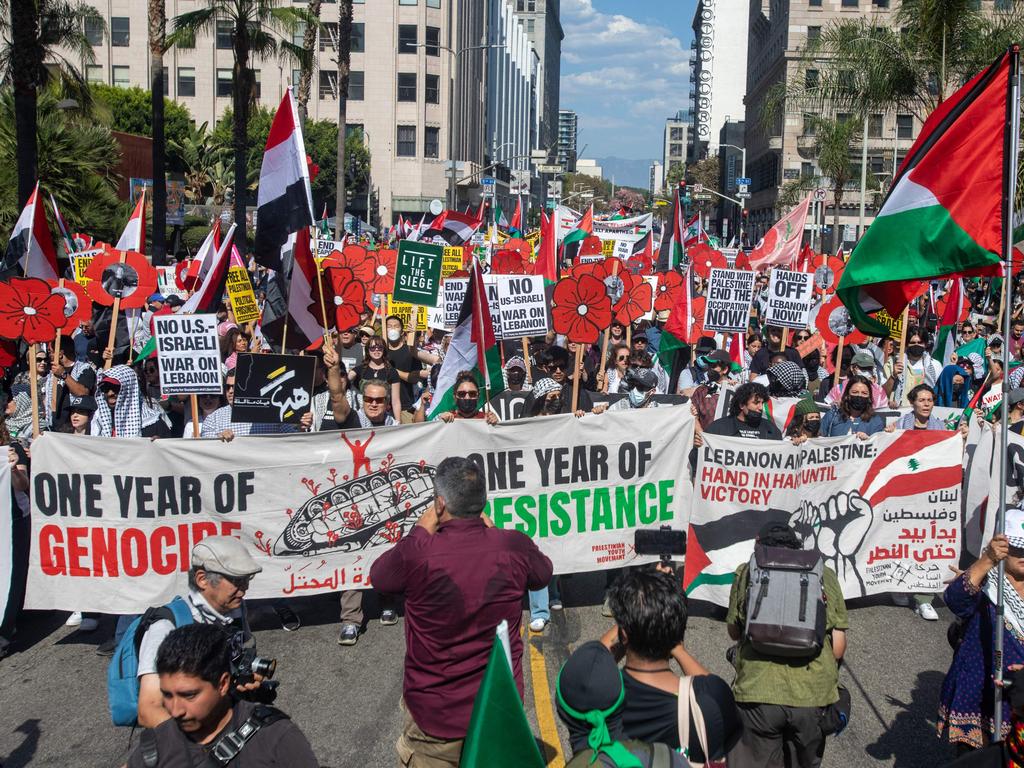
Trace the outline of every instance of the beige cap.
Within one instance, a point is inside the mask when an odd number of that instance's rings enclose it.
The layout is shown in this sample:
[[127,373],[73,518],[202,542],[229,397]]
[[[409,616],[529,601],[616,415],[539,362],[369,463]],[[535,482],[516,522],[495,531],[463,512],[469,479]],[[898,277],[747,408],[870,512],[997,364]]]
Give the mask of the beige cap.
[[250,576],[263,570],[250,554],[240,540],[231,536],[208,536],[193,547],[191,557],[192,567],[229,576]]

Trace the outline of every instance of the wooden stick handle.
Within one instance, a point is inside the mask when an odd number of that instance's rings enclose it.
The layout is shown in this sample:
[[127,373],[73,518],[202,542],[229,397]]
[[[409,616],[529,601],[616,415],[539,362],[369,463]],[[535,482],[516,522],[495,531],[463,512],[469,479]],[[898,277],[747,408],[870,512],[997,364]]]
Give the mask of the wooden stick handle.
[[38,438],[40,434],[39,411],[38,377],[35,370],[35,361],[37,350],[37,343],[32,343],[29,347],[29,353],[30,392],[31,398],[32,420],[33,438]]
[[190,397],[191,419],[193,430],[193,439],[197,439],[200,437],[199,414],[198,396],[193,393]]
[[522,337],[521,341],[524,361],[526,369],[526,382],[532,384],[532,377],[528,341],[527,337]]
[[580,380],[579,371],[583,358],[583,346],[578,342],[575,357],[575,365],[573,373],[572,404],[572,412],[574,415],[578,408],[579,382]]
[[785,351],[788,345],[789,332],[789,328],[783,328],[781,340],[780,351]]

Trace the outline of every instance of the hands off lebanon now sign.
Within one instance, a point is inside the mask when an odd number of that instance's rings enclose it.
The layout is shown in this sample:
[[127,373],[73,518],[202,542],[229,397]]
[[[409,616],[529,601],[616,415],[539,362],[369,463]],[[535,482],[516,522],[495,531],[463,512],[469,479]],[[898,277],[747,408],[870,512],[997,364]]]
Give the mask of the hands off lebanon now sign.
[[433,474],[442,459],[454,453],[475,457],[486,470],[489,493],[487,511],[498,527],[517,529],[532,537],[562,573],[604,569],[654,560],[634,555],[634,529],[685,525],[692,493],[685,461],[692,441],[693,419],[686,408],[628,411],[585,418],[554,416],[490,426],[481,421],[436,422],[392,428],[264,437],[241,437],[231,441],[107,439],[47,433],[33,444],[32,530],[27,608],[137,613],[185,591],[190,548],[203,537],[214,534],[239,536],[263,567],[249,590],[250,598],[275,598],[367,587],[372,562],[408,532],[433,499]]

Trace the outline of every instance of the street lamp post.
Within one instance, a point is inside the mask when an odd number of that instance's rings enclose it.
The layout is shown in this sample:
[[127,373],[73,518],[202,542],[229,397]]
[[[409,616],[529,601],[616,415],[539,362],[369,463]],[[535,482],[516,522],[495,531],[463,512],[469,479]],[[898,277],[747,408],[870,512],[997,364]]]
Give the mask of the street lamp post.
[[[736,149],[741,152],[741,177],[746,178],[746,148],[730,144],[721,144],[718,146]],[[744,228],[744,221],[743,212],[746,208],[746,198],[741,198],[739,230],[739,245],[741,250],[743,248]]]

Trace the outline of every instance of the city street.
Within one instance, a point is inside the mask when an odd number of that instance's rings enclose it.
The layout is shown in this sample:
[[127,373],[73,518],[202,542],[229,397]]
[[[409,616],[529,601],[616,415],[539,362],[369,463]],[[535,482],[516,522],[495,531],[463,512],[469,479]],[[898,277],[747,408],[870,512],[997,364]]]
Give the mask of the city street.
[[[355,648],[337,646],[336,598],[325,596],[294,601],[305,623],[297,633],[285,633],[269,607],[252,611],[260,653],[278,658],[279,704],[303,728],[324,766],[373,768],[396,765],[394,743],[399,731],[404,622],[386,628],[378,622],[375,601],[368,600],[368,628]],[[951,653],[945,637],[950,612],[940,607],[940,622],[930,623],[880,597],[852,608],[847,659],[841,678],[853,695],[852,721],[844,734],[828,743],[824,766],[881,766],[938,768],[950,760],[950,751],[934,737],[935,712],[941,684]],[[105,694],[106,660],[93,654],[100,637],[75,634],[62,626],[64,614],[29,613],[16,644],[19,651],[0,663],[0,764],[4,768],[121,765],[139,735],[110,725]],[[555,613],[546,633],[530,638],[529,656],[524,661],[527,710],[535,731],[542,739],[550,765],[562,766],[567,748],[566,735],[552,709],[554,681],[567,653],[583,641],[598,638],[610,622],[599,614],[603,575],[588,573],[562,581],[566,610]],[[685,641],[695,656],[714,672],[730,680],[724,625],[705,611],[694,611]]]

